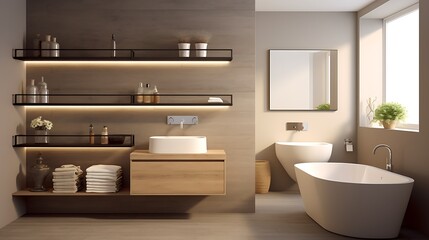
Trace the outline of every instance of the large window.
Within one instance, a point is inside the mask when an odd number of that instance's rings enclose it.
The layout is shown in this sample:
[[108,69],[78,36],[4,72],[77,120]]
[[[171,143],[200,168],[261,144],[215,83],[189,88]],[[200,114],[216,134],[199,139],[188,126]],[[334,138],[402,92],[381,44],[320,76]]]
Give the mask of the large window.
[[419,121],[419,12],[418,5],[415,5],[389,17],[384,19],[385,58],[384,89],[383,100],[386,102],[396,102],[401,104],[406,107],[408,113],[407,118],[400,127],[410,129],[418,129]]

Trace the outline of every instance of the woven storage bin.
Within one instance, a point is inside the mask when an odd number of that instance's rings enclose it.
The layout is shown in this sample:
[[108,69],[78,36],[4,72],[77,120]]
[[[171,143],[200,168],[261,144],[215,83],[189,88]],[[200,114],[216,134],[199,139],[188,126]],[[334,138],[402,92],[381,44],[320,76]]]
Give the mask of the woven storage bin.
[[269,161],[265,160],[256,160],[255,173],[255,193],[267,193],[269,190],[271,180],[271,176],[270,167]]

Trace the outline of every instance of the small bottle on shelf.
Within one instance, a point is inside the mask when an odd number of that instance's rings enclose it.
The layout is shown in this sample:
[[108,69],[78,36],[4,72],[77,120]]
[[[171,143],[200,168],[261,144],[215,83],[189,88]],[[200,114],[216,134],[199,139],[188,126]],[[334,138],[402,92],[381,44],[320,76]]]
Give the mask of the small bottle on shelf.
[[45,40],[41,42],[41,56],[44,57],[50,57],[50,54],[51,50],[50,52],[51,42],[51,35],[46,35],[45,38]]
[[151,102],[156,103],[160,103],[160,96],[156,85],[155,84],[153,91],[153,101]]
[[50,50],[51,48],[50,55],[52,57],[59,57],[60,55],[59,47],[60,47],[58,42],[56,41],[56,37],[53,37],[51,42],[50,43]]
[[37,33],[36,38],[33,39],[33,56],[36,57],[40,57],[41,55],[40,51],[41,45],[41,41],[40,34],[38,34]]
[[142,82],[140,82],[136,92],[137,96],[136,97],[136,102],[140,104],[143,103],[144,95],[143,97],[144,91],[144,87]]
[[116,57],[116,43],[115,36],[116,35],[112,34],[111,41],[111,47],[112,51],[111,55],[112,57]]
[[42,75],[41,80],[41,82],[39,82],[38,87],[38,94],[39,94],[38,98],[38,102],[41,103],[47,103],[49,102],[49,98],[48,93],[49,95],[49,90],[48,90],[46,82],[44,82],[44,78]]
[[94,129],[92,124],[90,124],[89,129],[89,142],[90,144],[94,144],[95,142]]
[[37,103],[37,87],[35,85],[35,80],[33,79],[31,79],[31,83],[30,86],[27,87],[26,92],[28,94],[27,97],[27,103]]
[[150,84],[146,84],[144,90],[143,99],[143,103],[152,103],[152,96],[153,92],[150,87]]
[[104,126],[102,131],[101,134],[101,144],[108,144],[108,130],[107,126]]

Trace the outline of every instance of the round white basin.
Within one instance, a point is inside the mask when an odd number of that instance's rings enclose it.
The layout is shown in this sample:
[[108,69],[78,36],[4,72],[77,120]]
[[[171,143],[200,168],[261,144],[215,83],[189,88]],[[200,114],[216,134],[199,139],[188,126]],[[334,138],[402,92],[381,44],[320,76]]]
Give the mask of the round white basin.
[[149,152],[152,153],[177,154],[184,154],[203,153],[207,153],[207,140],[205,136],[153,136],[149,138]]
[[296,163],[311,162],[328,162],[330,158],[332,153],[332,149],[333,145],[331,143],[321,142],[284,142],[280,141],[275,143],[275,149],[276,155],[282,165],[285,169],[289,176],[296,182],[296,178],[294,166]]

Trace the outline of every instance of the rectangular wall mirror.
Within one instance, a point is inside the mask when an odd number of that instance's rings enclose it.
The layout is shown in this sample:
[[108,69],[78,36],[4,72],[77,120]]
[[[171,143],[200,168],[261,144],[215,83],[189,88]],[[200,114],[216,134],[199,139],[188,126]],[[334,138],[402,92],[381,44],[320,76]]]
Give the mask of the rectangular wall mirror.
[[338,103],[337,98],[337,50],[269,50],[270,60],[270,70],[269,83],[270,89],[269,110],[297,110],[336,111]]

